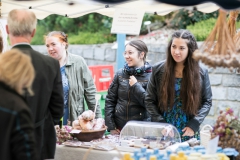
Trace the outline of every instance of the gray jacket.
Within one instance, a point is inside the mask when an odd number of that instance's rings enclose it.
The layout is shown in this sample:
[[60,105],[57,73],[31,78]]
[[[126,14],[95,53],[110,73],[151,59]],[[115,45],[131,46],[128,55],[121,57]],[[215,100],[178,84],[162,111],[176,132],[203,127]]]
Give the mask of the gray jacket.
[[[84,97],[85,98],[87,105],[90,110],[94,111],[96,101],[95,98],[96,92],[96,88],[90,71],[85,61],[81,56],[75,55],[68,53],[67,56],[66,70],[66,74],[68,78],[69,84],[69,98],[68,102],[69,110],[69,120],[71,121],[76,120],[81,113],[85,111],[84,101]],[[101,112],[100,107],[98,104],[96,111],[96,118],[102,117],[101,116]]]
[[[162,75],[164,71],[164,62],[160,62],[154,66],[153,67],[151,76],[147,87],[145,101],[146,108],[149,113],[151,117],[151,121],[158,122],[165,122],[164,118],[163,118],[158,106],[158,98],[161,93],[159,91],[160,86],[160,82],[162,78]],[[200,67],[200,76],[202,101],[197,114],[196,116],[192,115],[191,114],[190,119],[187,125],[187,127],[189,127],[195,131],[195,132],[199,130],[200,125],[208,114],[211,108],[212,104],[212,94],[210,82],[207,69],[201,66]]]

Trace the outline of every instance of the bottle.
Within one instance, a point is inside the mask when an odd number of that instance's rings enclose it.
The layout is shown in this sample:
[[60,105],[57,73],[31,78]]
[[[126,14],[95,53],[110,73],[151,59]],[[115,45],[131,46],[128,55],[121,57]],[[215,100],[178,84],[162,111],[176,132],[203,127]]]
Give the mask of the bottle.
[[159,153],[159,149],[157,148],[155,148],[153,152],[153,154],[157,155]]
[[138,156],[136,155],[140,152],[138,150],[134,150],[134,152],[133,156]]
[[124,160],[131,160],[131,156],[130,153],[125,153],[123,159]]
[[172,153],[172,151],[170,150],[166,150],[167,157],[171,157],[170,156]]
[[142,152],[143,156],[144,157],[145,157],[147,152],[147,148],[146,147],[142,147],[140,151],[141,154]]
[[202,154],[203,153],[195,152],[194,153],[190,153],[190,155],[189,156],[201,158]]
[[142,147],[141,149],[141,153],[146,153],[147,149],[146,147]]
[[133,155],[134,160],[139,160],[144,157],[142,153],[138,152],[140,153],[137,153],[134,157]]
[[222,147],[217,147],[217,153],[222,153],[223,151]]
[[235,148],[225,148],[224,147],[223,152],[226,156],[230,158],[230,160],[234,160],[237,155],[239,154],[236,150]]
[[219,160],[219,157],[215,154],[204,154],[206,155],[202,155],[201,158],[203,160]]
[[228,158],[224,153],[217,153],[217,155],[219,158],[219,160],[229,160],[229,156]]
[[162,160],[164,156],[164,154],[162,153],[160,153],[156,155],[158,160]]
[[197,151],[203,155],[206,154],[206,149],[201,149]]
[[152,154],[151,152],[147,152],[146,155],[146,159],[149,160]]
[[175,154],[171,154],[169,158],[169,160],[177,160],[177,155]]
[[179,151],[178,153],[177,160],[187,160],[187,158],[184,153],[183,151]]
[[157,160],[157,157],[155,155],[151,155],[149,159],[150,160]]
[[204,149],[206,148],[203,146],[194,146],[193,149],[194,150],[197,152],[199,151],[197,150]]
[[187,160],[201,160],[201,158],[199,157],[193,156],[189,156],[188,155]]

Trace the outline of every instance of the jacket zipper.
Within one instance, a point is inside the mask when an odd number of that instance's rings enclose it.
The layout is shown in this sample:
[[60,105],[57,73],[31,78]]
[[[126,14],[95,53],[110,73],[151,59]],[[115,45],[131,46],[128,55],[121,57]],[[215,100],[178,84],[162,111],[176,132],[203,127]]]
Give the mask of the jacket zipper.
[[[130,102],[130,90],[128,90],[128,96],[129,100],[127,106],[127,115],[126,113],[127,117],[126,115],[126,120],[127,122],[129,118],[128,117],[128,109]],[[148,80],[137,80],[137,82],[148,82]],[[130,80],[126,78],[121,77],[123,76],[118,76],[121,78],[125,80]],[[130,85],[129,86],[130,88]]]
[[127,106],[127,115],[126,119],[128,122],[128,109],[130,102],[130,97],[129,93],[130,95],[130,90],[128,90],[128,96],[129,100]]

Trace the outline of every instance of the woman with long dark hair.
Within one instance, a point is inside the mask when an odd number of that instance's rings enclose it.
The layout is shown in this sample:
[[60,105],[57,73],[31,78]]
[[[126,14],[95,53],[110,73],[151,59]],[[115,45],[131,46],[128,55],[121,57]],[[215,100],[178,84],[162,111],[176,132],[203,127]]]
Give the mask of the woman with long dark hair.
[[167,50],[167,57],[166,61],[161,62],[155,65],[147,88],[145,100],[146,107],[151,117],[151,121],[160,122],[166,122],[175,126],[178,130],[181,136],[182,141],[185,141],[192,137],[199,138],[198,130],[200,125],[209,112],[212,105],[212,93],[207,69],[199,65],[199,63],[192,58],[193,53],[198,47],[194,37],[188,30],[179,30],[174,32],[170,41],[169,42]]

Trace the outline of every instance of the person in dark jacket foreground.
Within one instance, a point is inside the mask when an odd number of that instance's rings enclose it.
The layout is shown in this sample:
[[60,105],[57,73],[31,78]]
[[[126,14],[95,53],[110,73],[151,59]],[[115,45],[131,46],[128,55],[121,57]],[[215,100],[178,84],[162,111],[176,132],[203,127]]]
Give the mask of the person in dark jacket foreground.
[[31,86],[34,79],[34,69],[32,65],[30,57],[22,53],[18,50],[11,50],[0,55],[0,74],[0,115],[1,119],[0,124],[1,131],[0,160],[35,160],[36,156],[34,130],[33,121],[30,109],[27,105],[25,101],[22,96],[27,92],[32,95]]
[[113,80],[108,90],[108,93],[106,97],[105,106],[105,122],[111,134],[119,134],[121,130],[124,126],[129,120],[137,120],[141,121],[149,119],[150,120],[144,104],[144,100],[146,88],[149,78],[151,74],[151,67],[147,61],[146,63],[146,58],[148,50],[146,44],[142,41],[138,40],[134,40],[126,44],[125,48],[124,57],[126,61],[124,68],[119,70],[115,75]]
[[54,125],[58,124],[63,115],[64,104],[63,101],[63,93],[62,80],[60,70],[59,62],[51,57],[42,54],[32,49],[30,43],[35,34],[37,22],[36,15],[32,11],[24,9],[13,9],[8,15],[6,28],[12,48],[16,48],[20,50],[31,57],[32,64],[36,73],[34,81],[32,85],[34,96],[29,96],[27,95],[24,97],[26,101],[32,112],[33,120],[35,122],[34,127],[34,134],[36,142],[36,149],[38,153],[38,159],[53,159],[55,154],[56,144],[56,134],[55,130]]
[[185,141],[193,137],[199,139],[199,127],[203,120],[207,116],[212,105],[212,93],[207,69],[204,68],[198,64],[199,63],[192,58],[193,53],[198,47],[194,37],[188,30],[179,30],[174,32],[167,48],[167,60],[153,66],[153,71],[148,84],[146,92],[145,103],[147,110],[151,117],[151,121],[158,122],[166,122],[175,126],[178,130],[181,136],[181,140]]

